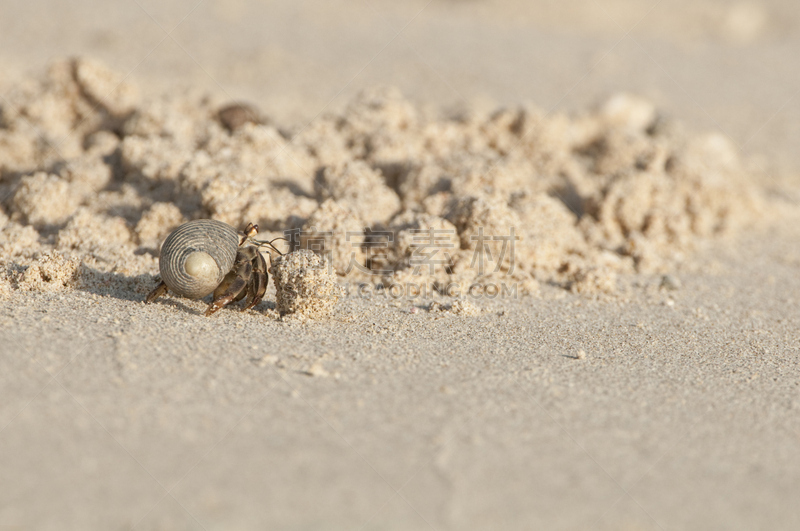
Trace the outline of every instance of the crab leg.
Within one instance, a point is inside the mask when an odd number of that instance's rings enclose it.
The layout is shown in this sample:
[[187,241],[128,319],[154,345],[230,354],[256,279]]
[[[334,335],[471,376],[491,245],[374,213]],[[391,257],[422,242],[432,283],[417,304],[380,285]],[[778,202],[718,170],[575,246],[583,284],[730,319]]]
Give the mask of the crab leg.
[[151,303],[160,297],[166,295],[168,288],[166,284],[162,280],[156,288],[147,295],[145,303]]
[[254,269],[248,289],[248,298],[244,310],[252,308],[261,302],[267,288],[269,277],[267,265],[263,256],[260,252],[256,251],[256,255],[253,261]]
[[[237,298],[247,286],[252,273],[252,264],[245,253],[240,252],[236,260],[235,269],[228,274],[221,285],[215,290],[213,302],[209,306],[205,313],[205,316],[210,316],[221,308],[237,299]],[[230,279],[233,274],[234,278]]]

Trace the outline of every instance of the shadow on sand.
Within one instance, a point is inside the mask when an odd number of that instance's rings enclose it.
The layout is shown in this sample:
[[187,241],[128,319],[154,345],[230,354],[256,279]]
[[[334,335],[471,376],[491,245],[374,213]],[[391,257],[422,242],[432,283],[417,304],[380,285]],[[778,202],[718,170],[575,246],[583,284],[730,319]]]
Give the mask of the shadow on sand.
[[[130,276],[114,272],[103,272],[82,263],[80,266],[77,289],[100,296],[110,297],[125,301],[136,302],[144,302],[148,293],[159,284],[159,277],[154,275],[146,274]],[[205,310],[199,310],[186,304],[187,299],[171,294],[167,294],[153,302],[154,305],[163,305],[170,306],[181,312],[198,315],[203,315]],[[258,313],[275,309],[275,302],[270,300],[264,300],[251,310]],[[235,303],[220,311],[240,310],[242,303]],[[210,304],[212,299],[210,295],[201,300],[206,304]]]

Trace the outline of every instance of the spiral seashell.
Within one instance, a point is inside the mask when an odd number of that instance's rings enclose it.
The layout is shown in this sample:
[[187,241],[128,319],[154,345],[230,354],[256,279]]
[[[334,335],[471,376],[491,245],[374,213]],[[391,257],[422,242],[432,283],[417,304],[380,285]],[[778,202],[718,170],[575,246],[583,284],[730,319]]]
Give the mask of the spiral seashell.
[[181,225],[168,236],[162,245],[159,264],[161,279],[172,292],[188,298],[199,299],[213,292],[233,266],[239,244],[239,236],[234,228],[220,221],[203,219],[191,221]]

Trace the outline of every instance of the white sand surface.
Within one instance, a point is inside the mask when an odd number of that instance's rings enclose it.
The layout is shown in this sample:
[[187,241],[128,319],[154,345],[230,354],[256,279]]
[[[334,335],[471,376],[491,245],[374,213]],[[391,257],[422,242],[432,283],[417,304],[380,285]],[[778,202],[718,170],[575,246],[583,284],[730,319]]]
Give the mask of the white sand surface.
[[238,1],[106,3],[88,0],[66,2],[3,2],[0,13],[0,107],[20,89],[21,80],[40,75],[54,59],[77,55],[99,58],[152,96],[206,90],[220,100],[251,100],[279,127],[295,132],[326,112],[341,112],[358,91],[376,84],[393,85],[424,108],[475,109],[532,101],[545,110],[580,111],[620,90],[641,94],[690,129],[726,134],[741,151],[774,216],[726,237],[696,242],[696,251],[669,270],[682,284],[678,290],[661,289],[662,274],[622,272],[614,295],[577,294],[545,281],[533,297],[469,299],[481,313],[430,310],[431,301],[445,306],[453,301],[345,297],[329,320],[278,321],[273,287],[255,312],[221,311],[213,318],[202,317],[206,303],[167,297],[147,306],[134,280],[109,266],[81,288],[52,292],[14,290],[0,296],[0,529],[743,529],[799,529],[800,520],[800,309],[800,218],[797,214],[800,123],[800,17],[792,1],[565,2],[469,1],[358,2]]

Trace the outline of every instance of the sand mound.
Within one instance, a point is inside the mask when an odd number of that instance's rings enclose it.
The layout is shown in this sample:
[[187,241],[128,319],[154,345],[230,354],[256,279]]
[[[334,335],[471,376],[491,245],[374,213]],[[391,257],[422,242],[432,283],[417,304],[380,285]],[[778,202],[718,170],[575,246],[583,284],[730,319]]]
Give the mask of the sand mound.
[[300,318],[317,319],[325,317],[331,313],[339,299],[342,290],[338,284],[335,271],[325,259],[311,251],[303,249],[276,258],[270,269],[276,287],[277,309],[281,316],[291,315]]
[[[582,293],[615,292],[618,273],[670,271],[703,239],[731,234],[762,216],[765,202],[730,143],[719,135],[692,137],[659,116],[649,101],[618,94],[597,110],[577,116],[549,115],[530,107],[450,118],[430,118],[393,90],[367,90],[339,115],[323,116],[308,128],[289,132],[278,130],[253,107],[187,96],[142,100],[137,89],[97,62],[78,59],[55,63],[41,80],[28,80],[0,110],[0,247],[4,271],[44,270],[40,257],[56,250],[97,270],[136,276],[156,272],[156,247],[170,230],[185,220],[211,216],[240,228],[251,221],[272,234],[289,231],[293,244],[325,254],[342,277],[377,283],[422,282],[442,292],[455,285],[463,293],[471,286],[514,282],[530,293],[543,281]],[[7,272],[5,285],[39,287],[39,283],[11,281]]]

